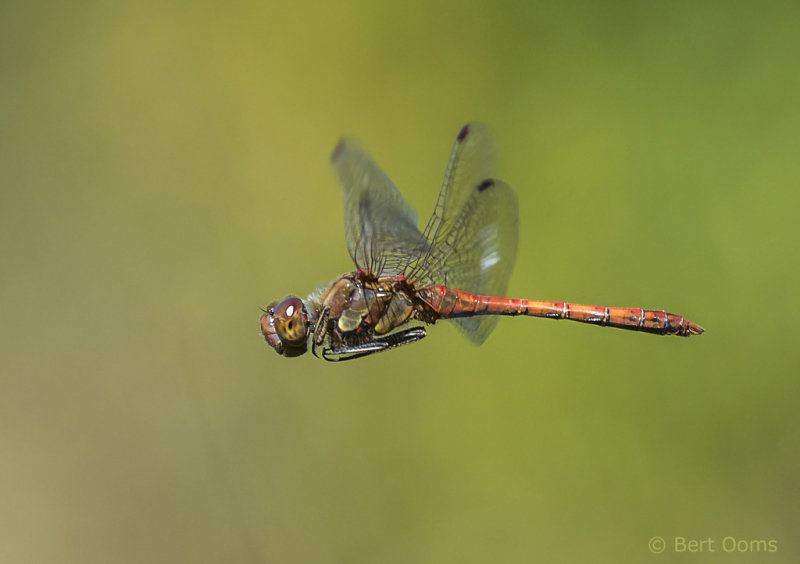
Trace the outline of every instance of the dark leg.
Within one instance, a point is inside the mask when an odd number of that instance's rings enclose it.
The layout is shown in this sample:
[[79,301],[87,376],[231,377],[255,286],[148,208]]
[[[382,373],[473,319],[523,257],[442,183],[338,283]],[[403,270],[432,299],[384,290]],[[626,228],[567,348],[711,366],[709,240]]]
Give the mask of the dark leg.
[[314,332],[312,338],[312,353],[315,357],[320,358],[316,351],[316,347],[324,341],[327,330],[328,320],[330,313],[330,309],[326,306],[320,314],[316,324],[314,328]]
[[426,332],[424,328],[416,327],[371,340],[373,341],[350,347],[344,347],[336,349],[325,348],[322,352],[322,357],[328,361],[341,361],[354,359],[363,357],[374,353],[381,352],[418,341],[426,336]]

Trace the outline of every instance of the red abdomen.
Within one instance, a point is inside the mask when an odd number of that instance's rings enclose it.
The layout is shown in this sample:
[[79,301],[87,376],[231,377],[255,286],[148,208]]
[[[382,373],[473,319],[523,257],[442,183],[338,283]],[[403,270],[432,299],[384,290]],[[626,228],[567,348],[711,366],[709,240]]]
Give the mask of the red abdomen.
[[433,311],[437,316],[444,319],[482,315],[521,315],[569,320],[598,325],[665,335],[691,336],[703,333],[704,329],[681,316],[661,310],[586,305],[569,303],[494,297],[477,295],[441,286],[431,286],[420,290],[416,293]]

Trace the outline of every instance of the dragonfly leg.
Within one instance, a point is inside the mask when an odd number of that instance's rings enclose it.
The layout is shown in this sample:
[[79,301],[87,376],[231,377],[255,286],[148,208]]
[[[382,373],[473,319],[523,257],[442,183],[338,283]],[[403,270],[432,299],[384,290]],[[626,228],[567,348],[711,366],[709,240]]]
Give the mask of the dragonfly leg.
[[424,328],[420,327],[415,327],[388,335],[384,337],[377,338],[369,342],[358,345],[334,349],[326,348],[322,350],[322,357],[328,361],[341,361],[359,358],[372,354],[385,351],[418,341],[424,338],[427,334]]
[[327,330],[327,324],[330,313],[330,308],[325,306],[321,312],[314,328],[314,332],[312,338],[312,354],[319,359],[319,356],[316,351],[317,345],[321,345],[324,340]]

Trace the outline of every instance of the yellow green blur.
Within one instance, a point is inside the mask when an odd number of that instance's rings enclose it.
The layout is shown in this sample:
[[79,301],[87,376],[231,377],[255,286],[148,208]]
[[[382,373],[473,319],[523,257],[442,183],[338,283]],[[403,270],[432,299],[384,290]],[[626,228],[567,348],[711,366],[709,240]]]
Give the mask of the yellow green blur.
[[[666,2],[290,2],[186,3],[96,2],[44,3],[10,0],[0,8],[0,350],[0,562],[233,562],[320,563],[651,562],[650,539],[665,539],[664,562],[689,560],[689,546],[706,551],[703,561],[800,561],[797,473],[800,467],[797,218],[800,165],[800,11],[796,3]],[[260,308],[291,294],[304,296],[352,268],[345,247],[340,194],[328,157],[341,134],[359,138],[416,209],[423,225],[433,206],[453,138],[472,119],[491,124],[499,141],[499,176],[517,190],[521,220],[518,260],[510,285],[511,297],[672,310],[707,329],[692,339],[667,338],[542,319],[502,319],[483,347],[474,347],[444,322],[433,327],[427,339],[399,350],[341,365],[276,355],[259,334]],[[729,555],[722,545],[725,539],[775,542],[772,554]]]

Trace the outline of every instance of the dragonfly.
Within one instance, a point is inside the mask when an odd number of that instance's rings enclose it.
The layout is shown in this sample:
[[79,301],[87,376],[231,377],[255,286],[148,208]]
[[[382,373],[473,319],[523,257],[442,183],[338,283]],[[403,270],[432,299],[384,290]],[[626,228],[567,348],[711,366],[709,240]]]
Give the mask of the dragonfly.
[[496,144],[489,126],[470,122],[459,131],[453,146],[433,213],[422,232],[418,227],[416,214],[384,172],[357,142],[341,138],[330,158],[343,190],[346,244],[356,268],[314,292],[304,301],[294,295],[268,305],[260,319],[261,332],[267,343],[282,356],[295,357],[306,353],[310,345],[313,355],[329,361],[352,360],[420,341],[428,335],[424,326],[440,320],[452,320],[469,341],[480,346],[493,330],[500,316],[527,316],[561,319],[662,335],[692,336],[704,333],[704,329],[681,316],[660,310],[589,305],[504,297],[517,254],[519,214],[516,194],[509,185],[495,177]]

